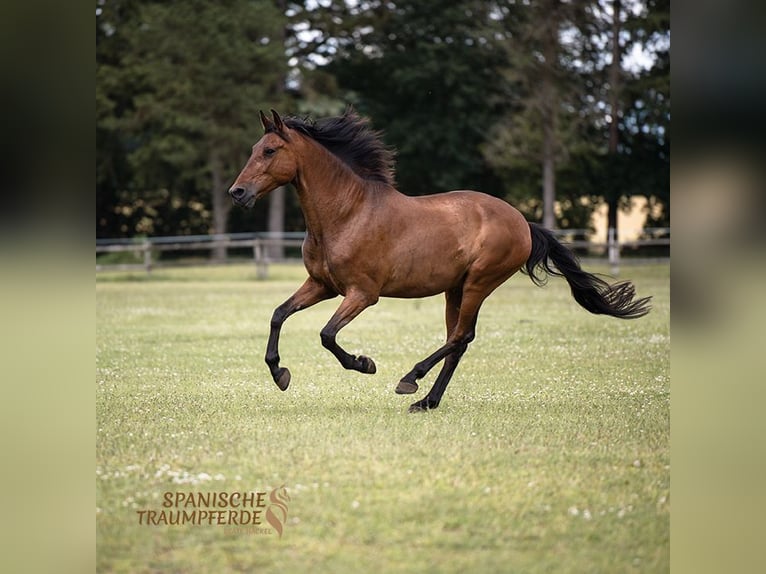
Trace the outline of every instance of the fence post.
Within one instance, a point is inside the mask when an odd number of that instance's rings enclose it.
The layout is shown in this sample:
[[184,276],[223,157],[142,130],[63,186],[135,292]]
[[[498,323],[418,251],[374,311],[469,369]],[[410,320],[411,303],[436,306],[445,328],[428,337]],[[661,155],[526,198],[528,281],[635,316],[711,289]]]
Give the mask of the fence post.
[[256,278],[259,280],[264,280],[268,278],[268,262],[265,256],[263,243],[261,239],[255,238],[253,244],[253,249],[256,268]]
[[147,273],[151,273],[152,263],[151,241],[145,240],[142,246],[143,256],[143,264]]
[[619,275],[620,249],[617,234],[617,229],[610,227],[608,230],[608,260],[611,267],[611,273],[616,276]]

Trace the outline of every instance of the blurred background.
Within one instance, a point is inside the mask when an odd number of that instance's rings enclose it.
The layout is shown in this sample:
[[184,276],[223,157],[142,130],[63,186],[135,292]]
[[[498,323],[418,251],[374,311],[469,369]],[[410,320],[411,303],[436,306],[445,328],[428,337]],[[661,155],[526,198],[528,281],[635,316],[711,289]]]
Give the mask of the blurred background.
[[[644,228],[669,228],[670,64],[670,1],[654,0],[527,1],[431,0],[364,1],[304,0],[193,0],[171,3],[142,0],[96,0],[96,238],[104,239],[254,232],[297,232],[305,229],[295,194],[281,188],[251,211],[233,209],[226,193],[262,133],[257,110],[277,109],[280,113],[318,118],[340,114],[350,104],[384,134],[385,143],[398,151],[397,184],[402,193],[417,195],[459,189],[476,189],[510,201],[530,219],[554,228],[578,230],[575,239],[594,237],[606,242],[607,228],[615,229],[622,239],[641,238]],[[216,249],[209,252],[213,259],[227,255]]]
[[[557,226],[597,225],[587,212],[607,211],[621,230],[623,205],[646,201],[639,227],[669,224],[669,189],[674,190],[676,241],[673,246],[672,489],[672,571],[677,572],[757,571],[763,563],[762,518],[766,510],[763,406],[765,402],[763,336],[765,320],[764,175],[766,112],[766,4],[752,0],[678,0],[673,3],[674,165],[670,181],[669,2],[594,2],[528,0],[513,2],[414,1],[394,2],[159,2],[96,0],[96,81],[91,75],[90,5],[35,0],[0,4],[3,131],[2,288],[6,401],[2,414],[7,473],[1,486],[11,519],[5,521],[7,571],[33,571],[35,562],[52,562],[38,571],[83,571],[80,553],[93,563],[93,360],[92,239],[88,237],[92,159],[96,155],[96,237],[126,239],[215,232],[221,219],[229,232],[269,230],[270,203],[215,219],[213,200],[236,176],[261,133],[257,109],[318,117],[340,113],[349,102],[386,132],[385,141],[399,150],[398,187],[410,195],[463,187],[475,188],[513,201],[530,219],[544,221],[544,189],[555,189],[553,214]],[[302,220],[292,192],[283,197],[285,231],[302,231]],[[90,134],[93,83],[96,95],[96,142]],[[54,541],[55,552],[39,552],[45,537]]]

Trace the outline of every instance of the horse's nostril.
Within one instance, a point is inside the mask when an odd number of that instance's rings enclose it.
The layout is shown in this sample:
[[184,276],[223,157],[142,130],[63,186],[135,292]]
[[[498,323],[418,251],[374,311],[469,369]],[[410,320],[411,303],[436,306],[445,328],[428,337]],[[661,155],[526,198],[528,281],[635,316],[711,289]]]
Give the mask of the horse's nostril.
[[229,190],[229,194],[235,199],[241,199],[245,194],[245,189],[241,187],[234,187]]

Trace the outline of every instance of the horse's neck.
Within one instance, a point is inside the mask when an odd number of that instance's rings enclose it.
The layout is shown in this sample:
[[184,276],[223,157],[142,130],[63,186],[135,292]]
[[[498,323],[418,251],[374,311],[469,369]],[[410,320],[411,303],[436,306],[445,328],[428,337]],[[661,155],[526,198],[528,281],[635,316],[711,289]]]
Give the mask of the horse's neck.
[[308,232],[317,237],[324,237],[345,225],[359,210],[364,205],[366,198],[365,182],[333,155],[317,144],[313,144],[317,149],[311,149],[302,162],[299,168],[296,185]]

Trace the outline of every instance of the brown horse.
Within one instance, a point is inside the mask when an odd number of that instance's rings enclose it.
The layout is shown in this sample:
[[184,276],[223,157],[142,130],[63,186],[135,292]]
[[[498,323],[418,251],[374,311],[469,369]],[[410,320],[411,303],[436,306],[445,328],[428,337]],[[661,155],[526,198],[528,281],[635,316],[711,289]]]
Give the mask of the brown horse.
[[372,374],[377,370],[370,357],[349,355],[335,340],[338,332],[380,297],[418,298],[446,293],[446,343],[422,361],[401,379],[395,391],[400,394],[416,393],[419,381],[441,360],[445,362],[429,394],[409,407],[411,412],[436,408],[461,358],[474,336],[480,306],[491,292],[522,268],[536,284],[543,285],[549,273],[566,278],[576,301],[589,312],[631,319],[647,314],[649,297],[635,300],[634,286],[628,282],[610,284],[582,270],[573,254],[546,229],[526,221],[519,211],[500,199],[475,191],[461,191],[417,197],[406,196],[395,189],[393,178],[393,155],[365,120],[349,110],[342,116],[314,122],[296,118],[282,118],[272,109],[272,119],[260,114],[265,133],[229,191],[234,203],[247,208],[279,186],[292,182],[297,191],[307,228],[302,254],[309,277],[289,299],[274,310],[265,359],[277,387],[284,391],[290,383],[290,372],[279,364],[278,341],[282,324],[293,313],[339,295],[345,297],[321,333],[321,342],[345,368]]

